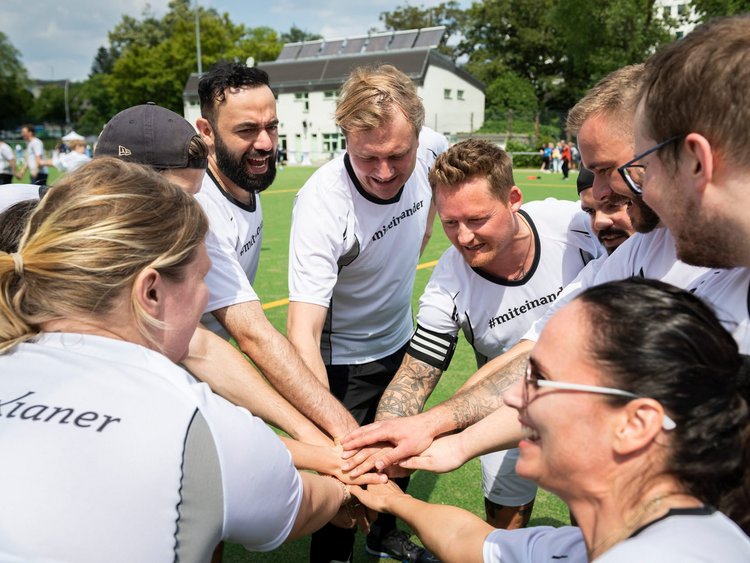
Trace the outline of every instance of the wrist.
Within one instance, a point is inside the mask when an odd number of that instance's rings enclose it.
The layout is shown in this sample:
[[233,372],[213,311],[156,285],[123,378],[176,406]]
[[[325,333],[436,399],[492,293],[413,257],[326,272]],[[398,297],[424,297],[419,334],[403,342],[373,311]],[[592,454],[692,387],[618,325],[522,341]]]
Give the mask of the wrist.
[[334,476],[332,475],[323,475],[332,479],[339,485],[342,492],[342,499],[340,505],[342,506],[346,504],[351,500],[352,496],[348,485],[344,483]]

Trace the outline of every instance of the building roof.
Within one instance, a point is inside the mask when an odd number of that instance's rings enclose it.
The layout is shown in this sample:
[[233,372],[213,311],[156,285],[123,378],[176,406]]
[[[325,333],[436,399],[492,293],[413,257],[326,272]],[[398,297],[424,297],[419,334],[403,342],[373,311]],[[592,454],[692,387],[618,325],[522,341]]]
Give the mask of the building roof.
[[[268,72],[272,89],[277,94],[282,93],[329,90],[338,90],[354,68],[382,64],[391,64],[406,74],[419,86],[423,86],[428,66],[436,66],[454,73],[483,92],[485,85],[436,50],[445,32],[445,27],[438,27],[390,32],[340,39],[310,41],[285,44],[276,61],[260,63],[256,66]],[[199,76],[194,72],[187,81],[183,95],[185,99],[196,99]]]

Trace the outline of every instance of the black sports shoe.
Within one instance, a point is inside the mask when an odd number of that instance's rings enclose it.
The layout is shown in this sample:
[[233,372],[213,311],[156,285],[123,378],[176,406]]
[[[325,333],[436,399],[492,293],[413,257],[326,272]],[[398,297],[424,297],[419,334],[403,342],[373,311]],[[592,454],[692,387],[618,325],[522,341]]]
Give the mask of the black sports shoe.
[[435,556],[425,549],[413,543],[407,533],[397,528],[385,533],[382,537],[377,537],[372,533],[367,536],[366,540],[365,549],[368,554],[383,558],[392,558],[407,563],[439,563],[439,561]]

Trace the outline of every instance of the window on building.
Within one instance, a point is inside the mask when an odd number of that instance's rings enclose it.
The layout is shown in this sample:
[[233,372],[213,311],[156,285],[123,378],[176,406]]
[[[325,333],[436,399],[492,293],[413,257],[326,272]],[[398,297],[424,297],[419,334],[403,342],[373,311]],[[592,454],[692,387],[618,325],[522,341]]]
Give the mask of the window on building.
[[677,7],[677,11],[679,16],[684,16],[688,15],[689,9],[689,8],[688,4],[679,4]]
[[345,139],[342,133],[322,133],[323,142],[322,147],[323,152],[327,153],[336,154],[340,150],[345,149]]
[[336,91],[325,91],[324,94],[324,99],[329,100],[335,100],[336,98]]
[[294,94],[296,102],[304,103],[304,112],[309,112],[309,98],[307,92],[298,92]]
[[457,99],[460,100],[464,100],[464,91],[462,90],[457,90]]
[[452,95],[452,90],[450,89],[444,89],[444,99],[451,99]]

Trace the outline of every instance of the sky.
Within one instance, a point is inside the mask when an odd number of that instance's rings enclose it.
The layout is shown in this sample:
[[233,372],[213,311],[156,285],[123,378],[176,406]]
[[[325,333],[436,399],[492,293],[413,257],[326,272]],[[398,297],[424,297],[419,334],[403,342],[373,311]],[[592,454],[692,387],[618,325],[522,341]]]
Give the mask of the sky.
[[[169,0],[2,0],[3,8],[0,12],[0,29],[21,54],[21,60],[32,79],[81,81],[87,78],[98,48],[108,44],[107,35],[121,20],[124,14],[142,20],[143,11],[148,5],[158,18],[166,13]],[[383,29],[378,14],[407,4],[407,0],[368,0],[364,2],[353,2],[349,0],[327,0],[320,2],[305,0],[197,0],[202,7],[213,8],[220,13],[227,12],[234,23],[250,27],[267,26],[281,32],[288,31],[293,24],[304,30],[332,39],[365,34],[372,28]],[[439,4],[441,0],[419,0],[408,2],[412,5],[428,7]],[[467,0],[459,2],[463,8],[471,3]]]

